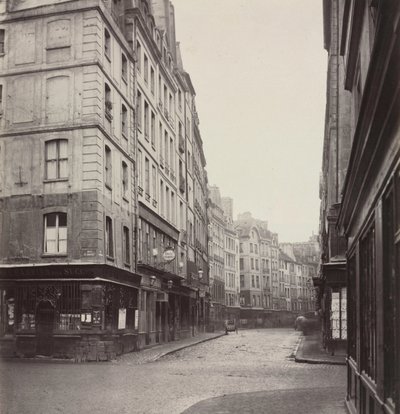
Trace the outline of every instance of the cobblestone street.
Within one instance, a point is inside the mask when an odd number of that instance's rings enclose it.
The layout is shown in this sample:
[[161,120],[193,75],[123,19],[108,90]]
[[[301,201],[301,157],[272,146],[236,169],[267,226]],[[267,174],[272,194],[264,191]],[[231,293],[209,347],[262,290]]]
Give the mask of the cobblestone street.
[[[298,389],[310,389],[309,398],[316,397],[315,389],[328,390],[332,398],[345,399],[345,366],[301,364],[294,362],[293,354],[299,339],[299,333],[290,329],[265,329],[261,330],[244,330],[185,349],[147,364],[140,353],[127,354],[112,363],[95,363],[79,364],[24,361],[2,361],[1,390],[0,396],[2,413],[113,413],[180,413],[197,403],[211,398],[240,393],[256,393],[260,391],[279,392],[281,398],[285,398],[284,390],[288,390],[289,394]],[[188,410],[192,412],[215,412],[215,404],[212,411]],[[342,412],[340,403],[336,412]],[[255,401],[256,397],[249,400]]]

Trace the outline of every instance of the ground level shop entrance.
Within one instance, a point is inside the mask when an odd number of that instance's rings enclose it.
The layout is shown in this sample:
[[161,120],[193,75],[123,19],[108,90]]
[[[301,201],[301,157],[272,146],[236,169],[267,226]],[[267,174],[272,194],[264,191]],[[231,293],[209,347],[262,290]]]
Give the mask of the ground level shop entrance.
[[[20,273],[18,268],[8,269],[1,269],[0,292],[0,355],[25,357],[39,355],[51,356],[61,358],[75,358],[79,360],[103,360],[110,359],[116,355],[137,349],[138,315],[138,288],[117,280],[107,280],[102,277],[107,271],[107,267],[74,266],[72,274],[85,274],[89,278],[74,280],[46,279],[38,277],[34,281],[32,276],[41,274],[41,269],[35,267],[33,271],[26,268]],[[48,266],[55,276],[66,271],[67,266]],[[135,275],[128,274],[120,276],[139,280]],[[7,278],[3,276],[18,273],[19,277]],[[19,278],[23,275],[30,274],[30,278]],[[49,273],[50,269],[42,270],[44,275]],[[110,270],[111,278],[116,271]],[[94,274],[101,275],[91,279]]]

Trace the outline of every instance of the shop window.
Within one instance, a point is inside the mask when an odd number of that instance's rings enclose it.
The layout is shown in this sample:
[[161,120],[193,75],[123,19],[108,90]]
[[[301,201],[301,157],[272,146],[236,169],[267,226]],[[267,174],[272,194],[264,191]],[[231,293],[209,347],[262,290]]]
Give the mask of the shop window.
[[47,180],[68,178],[68,155],[67,157],[68,140],[64,139],[58,139],[45,142],[45,177]]
[[373,225],[367,232],[360,243],[360,314],[361,318],[360,322],[361,338],[361,360],[360,368],[365,371],[368,376],[375,380],[376,376],[377,337],[376,336],[376,299],[375,294],[376,290],[375,277],[375,231]]
[[49,213],[44,216],[44,252],[51,254],[67,254],[67,213]]
[[106,239],[106,253],[107,257],[112,258],[114,257],[113,235],[113,231],[112,220],[110,217],[106,216],[106,235],[105,233]]
[[13,334],[15,325],[16,318],[15,311],[15,300],[14,291],[11,287],[11,289],[0,290],[0,315],[1,319],[0,324],[0,329],[1,327],[0,334],[2,336],[8,334]]

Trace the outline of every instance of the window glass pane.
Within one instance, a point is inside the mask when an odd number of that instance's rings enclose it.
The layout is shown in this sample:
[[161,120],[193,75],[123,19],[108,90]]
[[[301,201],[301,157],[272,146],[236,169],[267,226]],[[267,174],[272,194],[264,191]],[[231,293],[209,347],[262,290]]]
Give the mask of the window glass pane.
[[52,141],[46,142],[46,160],[55,160],[57,157],[57,141],[53,140],[55,141]]
[[68,177],[68,164],[67,160],[63,160],[59,162],[59,178],[63,178]]
[[61,139],[63,140],[59,140],[59,158],[67,158],[67,145],[68,141],[65,139]]
[[57,214],[55,213],[51,213],[46,215],[46,224],[47,228],[51,227],[55,227],[56,225],[56,220]]
[[60,227],[59,230],[59,241],[63,240],[64,241],[68,240],[67,239],[67,228],[65,227]]
[[57,164],[56,160],[52,160],[54,161],[47,161],[46,166],[46,178],[49,179],[53,179],[57,178]]
[[61,240],[60,238],[59,242],[59,246],[58,253],[66,253],[67,251],[67,240]]
[[65,213],[59,213],[59,226],[62,227],[62,226],[66,227],[67,223],[67,214]]

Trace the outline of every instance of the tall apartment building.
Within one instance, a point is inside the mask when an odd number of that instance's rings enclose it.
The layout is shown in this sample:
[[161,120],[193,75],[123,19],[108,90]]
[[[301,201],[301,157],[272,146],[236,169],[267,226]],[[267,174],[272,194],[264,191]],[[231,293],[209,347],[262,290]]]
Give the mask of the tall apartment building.
[[208,241],[209,247],[210,285],[210,322],[217,328],[222,328],[226,317],[225,290],[225,262],[224,258],[225,250],[225,229],[224,212],[222,208],[221,198],[219,188],[215,186],[209,186],[209,237]]
[[[399,38],[400,4],[396,0],[361,2],[356,1],[324,0],[324,42],[329,58],[327,90],[326,131],[324,139],[321,222],[322,252],[322,278],[320,285],[327,310],[325,332],[327,339],[333,341],[348,339],[347,378],[348,378],[346,404],[350,413],[400,413],[400,363],[399,359],[400,331],[400,292],[399,288],[400,260],[400,139],[399,116],[400,65]],[[342,281],[345,277],[348,282],[346,290]],[[335,237],[336,227],[342,239]]]
[[[0,54],[1,133],[0,138],[1,173],[0,178],[1,211],[0,216],[0,271],[1,349],[4,354],[71,356],[86,359],[105,359],[119,353],[194,334],[202,320],[207,319],[207,198],[205,160],[199,135],[193,88],[188,74],[184,71],[175,38],[174,13],[171,2],[163,0],[141,0],[104,2],[99,0],[54,3],[46,0],[31,0],[23,3],[10,0],[0,5],[0,33],[4,40]],[[193,166],[200,156],[197,179],[193,179]],[[201,183],[196,197],[194,182]],[[194,230],[197,217],[203,218]]]
[[139,292],[140,277],[135,274],[134,238],[135,210],[134,62],[133,53],[120,27],[118,3],[108,6],[102,1],[96,0],[56,3],[44,0],[19,1],[9,0],[1,3],[0,28],[4,41],[0,55],[0,90],[2,106],[0,145],[1,168],[0,251],[1,350],[2,354],[72,356],[88,359],[105,359],[116,353],[134,349],[138,330]]
[[[179,48],[175,40],[174,8],[167,0],[156,0],[151,2],[142,1],[131,4],[131,8],[126,10],[127,29],[135,47],[137,62],[136,80],[138,197],[138,272],[142,278],[141,319],[139,338],[146,345],[177,339],[194,334],[205,312],[205,284],[200,282],[201,276],[208,276],[206,263],[196,266],[192,256],[195,237],[202,241],[205,250],[205,230],[201,237],[193,229],[193,216],[194,194],[192,188],[192,155],[189,150],[193,147],[194,90],[189,77],[184,71]],[[199,200],[202,211],[206,210],[206,199]]]
[[226,315],[227,319],[233,319],[239,322],[240,316],[240,277],[239,262],[240,258],[239,247],[239,238],[237,233],[234,228],[233,217],[233,199],[228,197],[222,197],[221,202],[224,213],[225,226],[224,233],[225,240],[224,247],[225,290]]

